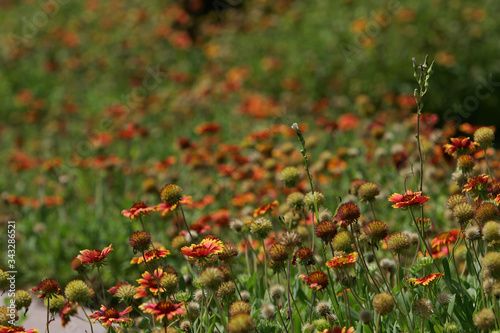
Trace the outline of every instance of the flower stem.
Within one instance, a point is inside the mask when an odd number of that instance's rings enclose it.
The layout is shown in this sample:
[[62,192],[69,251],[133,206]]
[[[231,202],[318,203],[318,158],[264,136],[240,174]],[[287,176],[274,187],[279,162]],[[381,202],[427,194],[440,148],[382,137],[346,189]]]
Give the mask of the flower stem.
[[104,285],[100,271],[100,269],[101,268],[97,267],[98,276],[99,278],[102,290],[103,299],[103,303],[106,303],[106,299]]
[[86,312],[84,308],[84,306],[82,306],[82,309],[89,323],[91,331],[93,333],[93,327],[89,317]]
[[287,289],[288,303],[289,319],[290,317],[291,332],[294,333],[293,316],[291,304],[291,299],[290,280],[291,260],[289,257],[288,261],[288,265],[287,284]]
[[185,214],[181,203],[178,204],[181,210],[182,215],[184,223],[188,233],[189,233],[190,236],[192,241],[194,240],[194,239],[191,233],[185,217]]
[[312,316],[314,307],[314,303],[316,296],[317,291],[315,290],[314,289],[312,303],[311,302],[310,318],[310,324],[312,324]]
[[47,297],[47,317],[46,332],[49,333],[50,333],[49,326],[50,323],[49,318],[50,301],[50,297]]

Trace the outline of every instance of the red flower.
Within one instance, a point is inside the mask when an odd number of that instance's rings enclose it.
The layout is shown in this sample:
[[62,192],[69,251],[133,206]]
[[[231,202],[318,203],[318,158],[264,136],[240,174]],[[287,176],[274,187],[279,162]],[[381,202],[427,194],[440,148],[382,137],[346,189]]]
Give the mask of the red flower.
[[438,252],[441,250],[442,246],[451,244],[456,242],[457,239],[460,233],[460,229],[453,229],[448,232],[444,232],[439,234],[431,241],[431,245],[433,253]]
[[[160,211],[162,216],[164,216],[171,211],[175,210],[177,208],[178,204],[171,204],[161,203],[156,206],[156,210]],[[179,204],[186,205],[191,205],[193,204],[192,197],[190,196],[185,196],[180,199]]]
[[132,311],[132,306],[127,307],[124,311],[120,312],[113,308],[107,309],[103,304],[99,310],[90,315],[90,318],[95,319],[94,323],[97,321],[101,322],[102,326],[106,328],[110,327],[113,323],[131,323],[134,321],[130,318],[123,317],[128,313]]
[[170,255],[170,251],[165,249],[164,247],[159,247],[161,248],[151,250],[147,252],[144,253],[144,256],[136,257],[132,259],[130,263],[133,264],[139,264],[144,262],[144,257],[146,258],[146,262],[150,262],[151,260],[160,259],[165,257],[168,255]]
[[337,256],[326,262],[326,266],[332,268],[346,268],[351,264],[355,263],[357,261],[357,257],[358,253],[357,252],[353,252],[348,255],[344,256]]
[[426,286],[434,282],[440,277],[444,275],[445,274],[439,273],[433,273],[418,279],[420,278],[412,278],[408,279],[408,281],[411,285],[415,286],[420,285]]
[[298,277],[302,279],[305,282],[312,288],[316,290],[321,290],[326,289],[329,283],[327,275],[322,271],[320,270],[314,270],[308,276],[304,274],[299,275]]
[[158,303],[145,303],[139,306],[140,309],[145,312],[155,316],[155,321],[161,321],[166,317],[167,320],[172,320],[176,316],[182,315],[186,310],[182,307],[184,303],[183,302],[175,304],[168,301],[161,301]]
[[215,254],[222,252],[223,246],[223,242],[218,239],[208,238],[204,238],[200,244],[193,244],[190,246],[181,248],[181,254],[185,255],[191,258],[206,257],[210,255]]
[[84,264],[88,263],[89,264],[96,264],[100,262],[105,259],[106,256],[112,251],[113,251],[112,244],[110,244],[110,246],[104,248],[102,251],[97,249],[92,250],[88,250],[88,249],[80,251],[81,254],[76,257]]
[[500,194],[498,194],[496,198],[495,197],[494,201],[497,206],[500,205]]
[[134,298],[140,298],[145,297],[149,295],[157,295],[160,289],[160,286],[158,286],[157,280],[160,281],[164,274],[163,269],[159,268],[154,271],[154,277],[150,272],[146,272],[142,274],[142,278],[136,281],[141,285],[137,288],[137,292]]
[[149,214],[157,210],[156,206],[152,207],[148,207],[142,202],[137,202],[139,203],[134,203],[134,204],[130,210],[122,210],[122,215],[131,219],[133,221],[135,217]]
[[469,137],[462,137],[458,138],[450,138],[451,144],[444,144],[445,152],[448,154],[454,157],[458,155],[469,154],[475,151],[476,147],[478,144],[472,141],[471,141]]
[[391,206],[394,208],[404,208],[410,206],[419,205],[427,202],[430,198],[425,196],[421,196],[422,192],[414,192],[411,190],[407,190],[405,194],[394,193],[394,194],[390,196],[388,200],[396,204]]
[[256,209],[255,208],[254,215],[253,213],[254,218],[260,215],[262,215],[268,212],[269,211],[271,211],[279,204],[277,200],[275,200],[275,201],[269,204],[267,204]]
[[26,331],[25,330],[22,326],[12,326],[8,327],[3,325],[0,325],[0,333],[39,333],[39,331],[35,329],[30,329]]
[[60,317],[62,322],[62,326],[65,327],[70,321],[71,316],[73,316],[77,315],[78,311],[78,304],[67,300],[66,305],[62,308],[60,310]]
[[46,297],[50,298],[55,295],[57,294],[61,295],[61,291],[60,286],[56,280],[50,279],[44,279],[37,287],[33,287],[30,291],[34,293],[38,291],[42,293],[37,297],[40,298],[46,298]]
[[471,194],[478,195],[483,192],[487,191],[487,185],[489,181],[490,177],[488,175],[482,174],[468,179],[468,183],[464,186],[464,190],[463,191],[468,193]]

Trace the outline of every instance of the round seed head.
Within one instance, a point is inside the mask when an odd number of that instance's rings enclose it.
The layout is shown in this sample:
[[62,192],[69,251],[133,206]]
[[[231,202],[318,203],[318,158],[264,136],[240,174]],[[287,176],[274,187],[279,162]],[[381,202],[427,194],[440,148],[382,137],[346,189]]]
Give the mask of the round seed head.
[[461,203],[466,203],[468,202],[466,197],[462,194],[456,194],[452,195],[447,199],[446,204],[448,209],[453,210],[455,206]]
[[234,296],[235,290],[236,290],[234,282],[230,281],[226,282],[223,282],[219,287],[217,290],[217,296],[222,299],[226,301],[230,299]]
[[120,286],[117,291],[115,295],[116,297],[120,298],[120,300],[125,302],[128,300],[132,300],[137,292],[137,287],[127,283]]
[[182,191],[181,187],[175,184],[166,184],[162,189],[160,193],[161,200],[165,203],[171,205],[178,204],[182,197]]
[[389,294],[385,292],[376,295],[373,299],[372,304],[376,312],[383,316],[392,312],[394,308],[394,301],[393,297]]
[[66,299],[61,295],[57,294],[50,298],[45,298],[44,300],[44,304],[46,307],[49,306],[49,312],[54,314],[60,312],[60,311],[66,304]]
[[229,309],[229,313],[231,317],[232,317],[238,314],[247,314],[249,315],[251,311],[251,307],[250,306],[247,302],[241,301],[236,301],[232,303]]
[[198,283],[208,288],[213,290],[217,289],[224,279],[224,274],[221,269],[220,269],[216,267],[208,267],[201,273],[199,278],[198,279]]
[[355,196],[358,196],[358,191],[361,185],[362,185],[367,182],[366,181],[362,179],[355,179],[351,181],[350,185],[349,194],[351,194]]
[[499,279],[500,277],[500,252],[489,252],[484,255],[484,256],[481,261],[485,269],[487,269],[492,278]]
[[255,235],[255,237],[259,239],[263,239],[267,237],[272,229],[272,223],[269,219],[263,218],[259,218],[253,221],[252,221],[250,225],[250,229],[251,233]]
[[173,293],[174,293],[177,288],[178,283],[179,279],[176,273],[166,273],[161,277],[160,284],[161,286],[164,291],[169,295]]
[[299,171],[294,167],[285,167],[281,172],[280,176],[281,180],[285,183],[285,186],[289,188],[296,187],[300,177]]
[[373,317],[373,315],[371,311],[366,309],[364,309],[359,313],[359,317],[362,322],[366,325],[367,325],[372,321]]
[[171,242],[171,245],[173,249],[180,250],[182,247],[187,246],[189,245],[184,235],[178,235],[174,237]]
[[380,261],[381,268],[390,272],[394,272],[396,268],[396,263],[394,260],[386,258],[385,258]]
[[482,127],[478,129],[477,129],[474,134],[474,141],[479,144],[480,149],[484,149],[492,146],[495,139],[494,130],[488,127]]
[[337,228],[336,224],[331,221],[327,220],[320,222],[316,227],[315,232],[316,236],[326,243],[330,242],[333,238],[337,232]]
[[430,300],[426,298],[423,298],[416,300],[413,305],[414,313],[417,316],[423,317],[425,319],[429,318],[432,314],[434,311],[432,307],[432,304]]
[[12,319],[10,316],[12,315],[9,309],[5,306],[1,306],[0,309],[0,325],[9,325],[9,320],[10,322],[13,318],[16,322],[19,318],[19,316],[17,310],[14,310],[14,316]]
[[474,218],[475,214],[473,207],[468,203],[466,202],[464,203],[460,203],[456,205],[453,209],[453,215],[458,221],[461,224],[465,223]]
[[326,316],[326,314],[331,313],[331,306],[329,302],[323,301],[319,301],[317,304],[315,309],[317,314],[318,314],[321,316]]
[[361,228],[361,232],[374,241],[379,241],[387,237],[388,233],[388,227],[386,223],[381,221],[375,220],[372,221],[366,224]]
[[374,201],[376,196],[380,194],[380,189],[378,185],[372,182],[366,182],[359,187],[358,192],[359,198],[364,202],[370,202]]
[[70,301],[75,302],[82,304],[88,304],[95,295],[94,291],[82,280],[73,280],[66,285],[65,291],[65,295]]
[[232,317],[229,321],[228,325],[228,329],[229,333],[247,333],[252,332],[255,328],[255,324],[253,320],[249,314],[241,313]]
[[483,309],[474,315],[474,325],[480,329],[486,331],[492,328],[495,324],[496,317],[493,311],[488,308],[483,308]]
[[446,292],[442,292],[438,294],[437,297],[438,302],[443,306],[445,306],[449,304],[451,302],[452,296],[450,293]]
[[320,211],[318,217],[319,221],[331,221],[333,217],[333,213],[327,208],[323,209],[325,210]]
[[482,203],[476,210],[476,216],[477,220],[481,223],[484,223],[491,220],[497,220],[499,217],[499,212],[497,207],[492,203]]
[[273,319],[276,312],[275,313],[275,308],[273,304],[268,303],[264,303],[261,307],[260,314],[265,320],[269,320]]
[[294,249],[302,244],[302,237],[297,232],[293,231],[284,231],[279,237],[279,243],[285,246],[285,251],[289,254],[293,253]]
[[24,308],[27,310],[31,304],[32,300],[32,298],[30,294],[26,290],[18,289],[14,294],[13,298],[15,302],[15,306],[17,310]]
[[279,262],[283,262],[283,261],[287,260],[289,255],[285,249],[285,245],[281,244],[278,243],[273,245],[269,248],[269,254],[272,260]]
[[307,193],[305,197],[304,198],[304,203],[306,207],[309,211],[315,211],[314,199],[316,202],[318,209],[324,204],[325,200],[325,198],[323,194],[319,192],[315,191],[313,196],[312,192]]
[[0,269],[0,289],[5,289],[9,286],[10,282],[8,279],[9,279],[9,275],[7,272]]
[[465,236],[468,240],[472,241],[477,240],[481,238],[481,232],[479,228],[475,226],[469,226],[465,231]]
[[251,297],[250,292],[246,290],[242,290],[240,293],[241,299],[242,301],[249,302]]
[[192,326],[190,321],[189,320],[185,320],[181,322],[180,326],[180,330],[183,332],[191,332],[191,330]]
[[482,230],[483,238],[487,241],[499,241],[500,239],[500,223],[499,223],[495,221],[490,221],[485,223]]
[[269,292],[271,299],[275,300],[276,301],[282,298],[284,294],[285,290],[285,288],[281,285],[276,284],[272,286],[271,285]]
[[463,173],[467,173],[471,172],[474,168],[475,166],[475,162],[474,158],[470,155],[462,155],[458,157],[457,163],[458,167]]
[[351,246],[354,242],[354,237],[351,232],[344,230],[336,234],[332,241],[332,245],[335,251],[346,252],[351,252],[352,248],[352,246]]
[[151,243],[151,237],[148,232],[142,231],[135,231],[130,237],[129,241],[129,245],[133,248],[134,252],[134,253],[141,252],[145,252],[150,249]]
[[340,220],[346,221],[350,223],[356,220],[360,217],[360,210],[358,206],[354,203],[349,202],[341,205],[338,210],[337,215]]
[[392,252],[396,254],[401,254],[407,251],[409,248],[411,244],[410,239],[407,234],[406,234],[402,232],[397,232],[395,233],[394,233],[389,236],[387,241],[388,249]]

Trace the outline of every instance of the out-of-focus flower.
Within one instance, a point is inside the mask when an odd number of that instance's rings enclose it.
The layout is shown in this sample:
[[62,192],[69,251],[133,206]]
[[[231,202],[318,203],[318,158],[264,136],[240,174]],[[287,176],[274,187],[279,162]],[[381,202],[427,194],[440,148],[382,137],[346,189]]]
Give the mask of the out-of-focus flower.
[[407,190],[405,194],[394,193],[394,194],[390,196],[388,200],[394,203],[393,208],[406,208],[408,207],[422,204],[428,201],[431,197],[422,196],[422,192],[414,192],[411,190]]
[[316,290],[321,290],[326,289],[329,283],[328,281],[328,277],[323,271],[319,270],[314,270],[308,275],[302,274],[298,276],[300,278],[305,282],[312,288]]
[[57,295],[61,295],[61,291],[59,283],[55,280],[51,279],[45,279],[36,287],[31,288],[30,291],[34,293],[36,292],[40,292],[38,298],[50,298],[53,296]]
[[175,304],[168,301],[161,301],[157,303],[145,303],[139,306],[140,309],[146,313],[153,315],[155,317],[155,321],[161,321],[165,319],[169,320],[173,320],[177,316],[182,315],[186,310],[182,307],[184,304],[183,302]]
[[156,210],[160,212],[162,216],[164,216],[171,211],[175,210],[178,206],[179,204],[182,205],[191,205],[193,204],[192,197],[190,196],[184,196],[179,200],[178,204],[175,204],[161,203],[156,206]]
[[219,239],[208,238],[204,238],[200,244],[193,244],[190,246],[181,248],[181,253],[191,258],[196,258],[205,257],[222,252],[223,248],[223,242]]
[[280,203],[276,200],[272,202],[272,203],[261,206],[254,210],[254,215],[253,213],[254,218],[260,215],[262,215],[270,211],[274,210],[274,208]]
[[110,252],[114,250],[112,247],[112,243],[107,247],[106,247],[102,250],[95,249],[93,250],[88,250],[88,249],[80,251],[81,254],[76,257],[83,263],[81,264],[98,264],[102,263],[102,262]]
[[438,234],[431,242],[432,251],[435,252],[439,252],[443,246],[455,243],[458,238],[460,234],[460,230],[458,229],[452,229],[452,230]]
[[467,154],[471,154],[475,151],[478,144],[472,141],[471,141],[469,137],[462,137],[458,138],[450,138],[451,144],[445,144],[444,147],[446,153],[454,157],[457,157],[457,155]]
[[464,187],[463,191],[476,196],[486,193],[488,187],[488,183],[490,179],[491,178],[487,175],[485,174],[481,174],[474,177],[468,179],[467,183]]
[[354,252],[344,256],[336,256],[326,262],[326,266],[332,268],[337,268],[339,269],[351,267],[349,266],[357,261],[358,252]]
[[33,329],[25,330],[24,327],[20,326],[8,326],[0,325],[0,333],[39,333],[39,331],[35,329]]
[[146,262],[150,262],[152,260],[160,259],[165,257],[168,255],[170,255],[170,251],[164,248],[165,247],[161,247],[159,248],[150,250],[150,251],[144,253],[143,256],[136,257],[132,259],[130,263],[133,264],[139,264],[144,262],[144,257],[146,260]]
[[157,206],[148,207],[142,202],[136,202],[138,203],[134,203],[134,204],[130,210],[122,210],[121,214],[124,216],[133,220],[138,216],[147,215],[157,210]]
[[90,318],[95,319],[94,322],[100,321],[103,327],[108,328],[113,324],[118,323],[118,324],[123,323],[130,323],[134,321],[130,318],[125,317],[125,315],[132,311],[132,306],[127,307],[124,311],[120,312],[113,308],[106,308],[103,304],[99,310],[90,315]]
[[433,273],[420,278],[410,278],[407,280],[410,284],[414,286],[421,285],[426,286],[436,281],[437,281],[438,278],[444,275],[445,274],[439,273]]

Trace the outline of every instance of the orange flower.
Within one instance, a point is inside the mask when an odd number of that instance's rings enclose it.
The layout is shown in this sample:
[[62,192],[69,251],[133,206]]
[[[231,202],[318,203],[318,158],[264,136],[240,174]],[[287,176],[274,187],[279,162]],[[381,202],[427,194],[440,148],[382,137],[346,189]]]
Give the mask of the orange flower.
[[388,200],[394,203],[393,208],[405,208],[409,206],[413,206],[422,204],[428,201],[431,197],[421,196],[422,192],[414,192],[411,190],[407,190],[405,194],[394,193],[394,194],[390,196]]
[[460,233],[460,229],[453,229],[448,232],[444,232],[439,234],[431,241],[431,245],[433,253],[435,252],[439,252],[441,250],[442,246],[451,244],[456,242],[457,239]]
[[487,190],[487,185],[489,181],[490,177],[488,175],[482,174],[468,179],[468,183],[464,186],[464,190],[462,191],[469,193],[469,194],[478,195],[483,192]]
[[359,119],[357,116],[350,114],[343,114],[338,118],[337,123],[339,130],[343,131],[352,130],[357,128],[359,123]]
[[495,199],[494,198],[495,203],[497,206],[500,205],[500,195],[499,193]]
[[113,251],[112,244],[108,245],[110,246],[104,248],[102,251],[97,249],[92,250],[88,250],[88,249],[80,251],[81,254],[76,257],[84,264],[88,263],[89,264],[96,264],[100,262],[105,259],[106,256],[112,251]]
[[133,320],[130,318],[123,317],[128,313],[132,311],[132,306],[127,307],[124,311],[120,312],[113,308],[107,309],[103,304],[99,310],[90,315],[90,319],[91,318],[96,320],[93,322],[100,321],[103,327],[109,328],[112,324],[117,323],[131,323]]
[[344,256],[337,256],[326,262],[326,266],[332,268],[346,268],[357,261],[357,257],[358,253],[357,252],[353,252],[348,255]]
[[314,270],[309,275],[302,274],[298,276],[300,278],[305,282],[312,288],[316,290],[321,290],[326,289],[329,283],[327,275],[322,271],[320,270]]
[[152,295],[156,296],[160,290],[160,285],[159,287],[157,281],[161,281],[165,271],[161,268],[154,270],[153,275],[147,271],[142,274],[142,278],[136,280],[141,285],[137,289],[137,291],[134,298],[140,298]]
[[476,147],[478,144],[472,141],[471,141],[469,137],[461,137],[457,138],[450,138],[451,144],[446,144],[443,146],[445,149],[445,153],[446,153],[454,157],[458,155],[469,154],[475,151]]
[[30,329],[26,331],[25,330],[22,326],[12,326],[8,327],[3,325],[0,325],[0,333],[39,333],[39,331],[35,329]]
[[254,210],[254,215],[253,213],[254,218],[255,218],[260,215],[262,215],[268,212],[269,211],[271,211],[279,204],[277,200],[276,200],[271,203],[260,207]]
[[204,238],[200,244],[193,244],[190,246],[181,248],[181,254],[185,255],[191,258],[205,257],[222,252],[223,246],[223,242],[219,239],[208,238]]
[[147,252],[144,253],[144,256],[136,257],[132,259],[130,263],[133,264],[139,264],[144,262],[144,258],[146,258],[146,262],[150,262],[151,260],[160,259],[167,256],[168,255],[170,255],[170,251],[167,250],[163,247],[159,247],[161,248],[151,250]]
[[[160,211],[162,216],[164,216],[171,211],[175,210],[177,208],[178,204],[171,204],[161,203],[156,206],[156,210]],[[193,204],[192,197],[190,196],[184,196],[180,199],[179,204],[184,205],[191,205]]]
[[132,208],[129,210],[122,210],[121,214],[124,216],[134,221],[135,217],[149,214],[152,212],[156,211],[157,207],[148,207],[142,202],[138,202],[133,204]]
[[182,315],[186,310],[182,307],[184,304],[183,302],[175,304],[168,301],[161,301],[158,303],[145,303],[139,306],[140,309],[145,312],[155,316],[155,321],[161,321],[165,319],[172,320],[176,316]]
[[434,282],[440,277],[444,275],[445,274],[439,273],[433,273],[418,279],[420,278],[409,278],[407,281],[413,286],[421,285],[426,286]]

